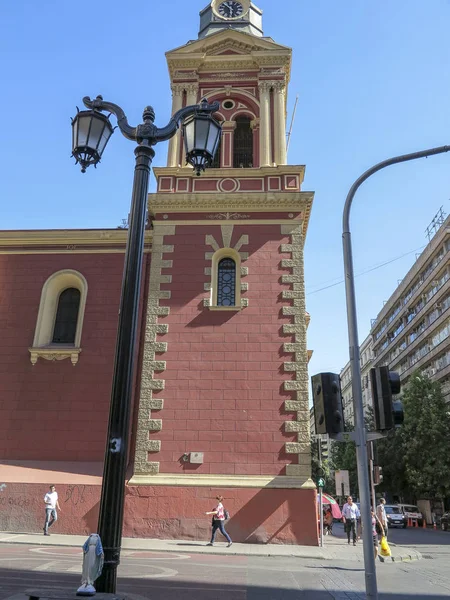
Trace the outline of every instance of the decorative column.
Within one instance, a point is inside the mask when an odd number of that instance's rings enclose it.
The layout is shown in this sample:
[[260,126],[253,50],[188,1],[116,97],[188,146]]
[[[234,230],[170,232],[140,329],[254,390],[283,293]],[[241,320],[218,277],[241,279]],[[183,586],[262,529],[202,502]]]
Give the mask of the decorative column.
[[220,168],[226,168],[233,167],[234,151],[234,131],[236,127],[236,121],[226,121],[222,123],[222,137],[221,141],[220,162]]
[[274,91],[274,153],[275,163],[278,165],[283,165],[287,164],[286,142],[286,86],[284,82],[280,81],[274,83],[273,87]]
[[260,124],[260,118],[256,118],[251,121],[250,125],[253,135],[253,167],[260,167],[260,150],[259,146]]
[[270,90],[272,86],[272,82],[263,81],[258,84],[259,89],[260,101],[260,167],[269,166],[271,165],[271,131],[270,108]]
[[191,83],[184,86],[185,89],[187,94],[187,106],[195,104],[197,104],[198,100],[198,93],[199,87],[198,83]]
[[[186,106],[194,105],[198,103],[198,93],[199,87],[198,83],[191,83],[183,85],[186,92]],[[181,149],[181,166],[184,167],[186,166],[185,152],[184,143]]]
[[[168,167],[177,167],[179,163],[181,132],[179,129],[176,134],[170,139],[169,143],[167,163]],[[174,84],[171,86],[172,92],[172,116],[177,111],[182,108],[184,86],[181,84]]]

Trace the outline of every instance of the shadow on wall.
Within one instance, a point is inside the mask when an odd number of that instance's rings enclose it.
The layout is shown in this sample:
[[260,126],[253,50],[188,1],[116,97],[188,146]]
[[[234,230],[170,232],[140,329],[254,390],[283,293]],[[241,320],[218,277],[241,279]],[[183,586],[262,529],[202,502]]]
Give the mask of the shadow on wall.
[[96,533],[98,529],[99,505],[99,502],[97,502],[92,508],[85,513],[82,519],[82,523],[85,535],[86,534]]
[[255,543],[259,544],[278,543],[313,545],[318,545],[315,503],[315,490],[265,488],[259,491],[242,506],[231,518],[226,527],[232,538],[247,543]]

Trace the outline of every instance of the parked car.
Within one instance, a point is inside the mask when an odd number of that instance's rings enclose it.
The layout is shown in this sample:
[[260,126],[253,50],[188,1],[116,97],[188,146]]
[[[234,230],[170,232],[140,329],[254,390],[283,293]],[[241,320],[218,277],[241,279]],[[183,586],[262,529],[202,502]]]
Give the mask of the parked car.
[[407,518],[398,505],[385,505],[385,510],[388,526],[389,527],[397,526],[405,528],[407,527]]
[[440,526],[443,531],[447,531],[450,527],[450,512],[444,513],[440,520]]
[[397,505],[406,518],[406,522],[408,519],[417,520],[419,526],[422,526],[423,522],[423,516],[419,509],[416,505],[406,504],[399,504]]

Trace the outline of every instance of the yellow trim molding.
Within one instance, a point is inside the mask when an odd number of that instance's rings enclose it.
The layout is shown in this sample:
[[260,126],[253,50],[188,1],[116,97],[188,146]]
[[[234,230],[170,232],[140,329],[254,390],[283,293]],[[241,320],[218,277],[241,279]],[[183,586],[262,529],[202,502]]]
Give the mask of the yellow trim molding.
[[28,349],[30,353],[30,360],[34,367],[37,362],[39,357],[49,361],[59,361],[70,357],[73,367],[77,364],[79,356],[82,350],[81,348],[54,346],[50,346],[46,347],[32,347]]
[[[313,192],[269,192],[261,194],[257,194],[242,192],[236,192],[232,194],[220,193],[204,193],[200,194],[180,193],[173,194],[163,193],[149,194],[148,201],[149,214],[156,215],[162,213],[172,214],[177,213],[202,213],[206,212],[217,213],[238,213],[242,212],[265,213],[302,212],[302,235],[306,235],[314,194]],[[245,221],[238,221],[242,224]]]
[[[123,229],[92,229],[80,230],[57,229],[53,230],[30,230],[0,231],[0,254],[41,254],[45,253],[56,254],[65,253],[69,254],[84,253],[124,253],[126,245],[128,231]],[[152,238],[152,231],[146,231],[145,236],[146,251],[148,251]]]
[[[291,175],[299,177],[299,185],[303,184],[305,172],[305,165],[278,165],[274,166],[262,166],[258,168],[249,168],[245,169],[224,167],[208,168],[204,177],[218,179],[227,178],[237,178],[241,180],[252,179],[257,178],[262,180],[265,176],[278,177],[287,176]],[[157,179],[162,176],[167,177],[174,176],[180,178],[180,177],[192,179],[196,179],[195,171],[189,166],[168,166],[166,167],[153,167],[153,171]],[[249,193],[256,194],[266,193],[265,192],[258,191]]]
[[127,485],[172,486],[193,487],[193,486],[204,487],[251,488],[298,489],[315,489],[316,487],[313,481],[308,477],[293,477],[279,476],[273,477],[267,476],[207,475],[195,475],[191,474],[183,475],[174,474],[138,475],[134,474]]

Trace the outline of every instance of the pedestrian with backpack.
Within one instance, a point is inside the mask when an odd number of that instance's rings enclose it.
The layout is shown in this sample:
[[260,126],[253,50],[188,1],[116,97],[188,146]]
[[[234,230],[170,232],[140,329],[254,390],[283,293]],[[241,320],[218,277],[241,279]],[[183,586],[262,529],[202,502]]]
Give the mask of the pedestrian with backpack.
[[210,546],[214,546],[215,536],[218,529],[219,529],[223,536],[227,539],[228,543],[227,547],[230,547],[232,545],[232,541],[229,535],[226,531],[224,525],[225,520],[229,519],[229,514],[226,510],[223,505],[223,496],[219,495],[215,497],[217,498],[218,503],[216,507],[213,511],[207,512],[206,511],[206,515],[212,515],[212,530],[211,541],[206,545]]

